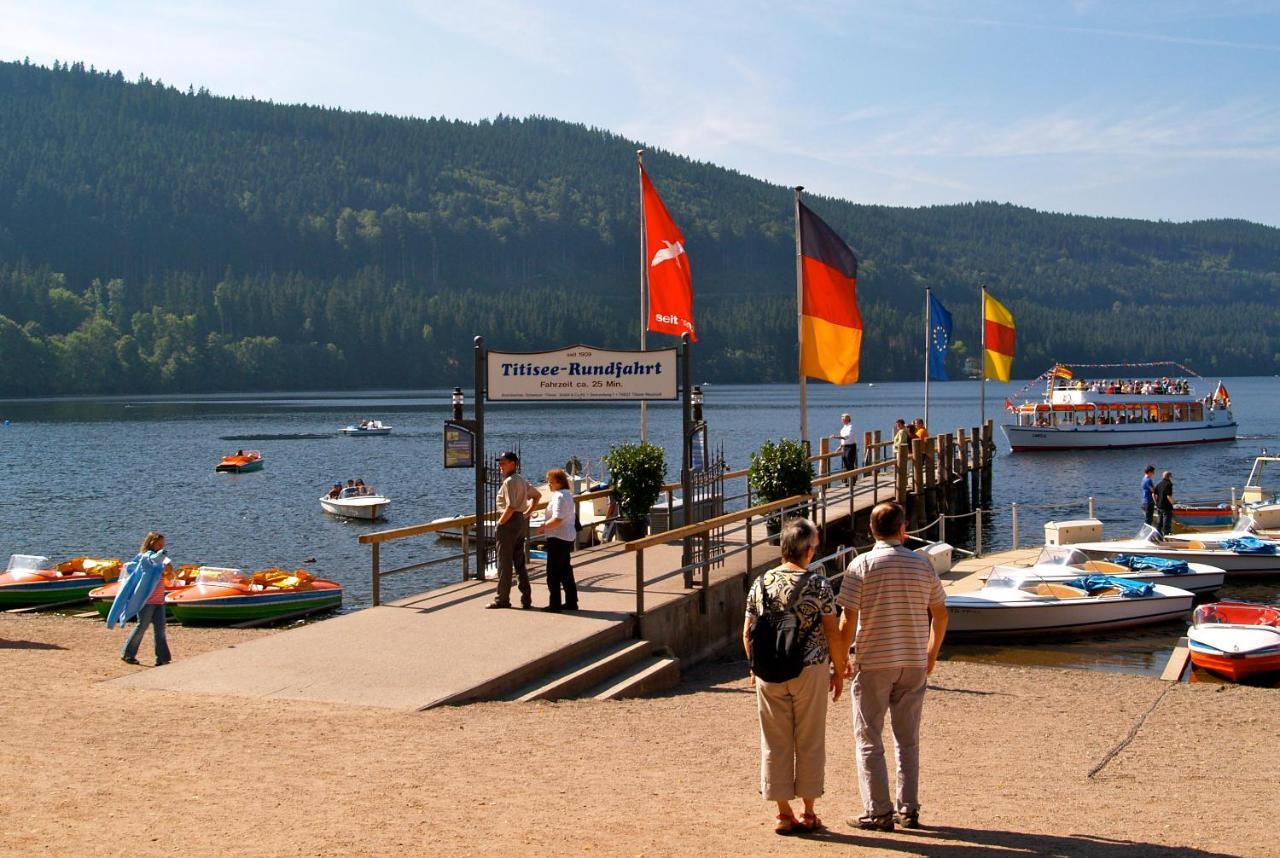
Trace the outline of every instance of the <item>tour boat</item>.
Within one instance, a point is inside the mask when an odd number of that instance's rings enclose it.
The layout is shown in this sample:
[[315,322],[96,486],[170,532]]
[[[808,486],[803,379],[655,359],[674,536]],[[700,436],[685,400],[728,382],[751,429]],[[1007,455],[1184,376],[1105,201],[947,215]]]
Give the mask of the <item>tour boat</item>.
[[376,495],[353,495],[345,497],[332,498],[326,495],[319,498],[320,505],[325,512],[339,517],[372,521],[383,517],[385,510],[391,505],[391,501],[388,497]]
[[1075,635],[1158,623],[1185,618],[1196,596],[1187,590],[1162,584],[1154,584],[1109,576],[1088,575],[1069,579],[1045,579],[1037,570],[997,565],[981,590],[947,596],[948,638],[1017,635]]
[[259,451],[242,451],[232,455],[224,456],[219,464],[215,467],[215,471],[220,472],[242,473],[261,470],[263,466],[263,457]]
[[1018,567],[1034,573],[1039,580],[1058,583],[1088,575],[1113,576],[1140,582],[1168,585],[1197,594],[1211,593],[1221,588],[1226,574],[1222,569],[1209,565],[1134,554],[1117,554],[1104,559],[1094,559],[1074,546],[1045,546],[1030,567]]
[[[102,618],[106,619],[122,583],[118,580],[95,589],[89,592],[88,596],[93,606]],[[179,567],[176,573],[170,574],[166,572],[163,579],[166,595],[175,592],[193,584],[200,566],[195,564],[187,564]],[[167,614],[172,616],[172,610],[167,608]]]
[[362,420],[359,424],[349,425],[339,430],[341,434],[351,437],[388,435],[392,431],[392,427],[384,424],[378,420]]
[[1070,369],[1059,364],[1035,381],[1046,380],[1045,393],[1040,401],[1017,403],[1006,400],[1007,416],[1001,427],[1013,452],[1116,448],[1176,445],[1235,440],[1237,429],[1226,388],[1219,382],[1211,395],[1199,397],[1187,378],[1113,381],[1088,381],[1076,378]]
[[1280,575],[1280,549],[1275,542],[1254,536],[1249,530],[1250,522],[1244,518],[1235,530],[1210,533],[1160,535],[1156,528],[1143,524],[1133,539],[1075,543],[1070,546],[1096,559],[1105,559],[1117,555],[1144,555],[1181,560],[1191,563],[1204,564],[1221,569],[1230,576],[1263,575]]
[[1237,681],[1255,675],[1280,671],[1280,607],[1243,602],[1224,601],[1200,606],[1194,611],[1192,624],[1187,634],[1190,659],[1194,665]]
[[291,571],[268,569],[246,575],[237,569],[203,566],[197,570],[194,583],[166,596],[165,605],[182,624],[213,624],[239,622],[334,609],[341,605],[343,592],[341,585],[332,581],[316,578],[302,570]]
[[15,554],[10,557],[5,573],[0,574],[0,606],[5,608],[44,605],[84,600],[90,591],[119,576],[122,564],[120,560],[108,560],[80,557],[55,565],[46,556]]

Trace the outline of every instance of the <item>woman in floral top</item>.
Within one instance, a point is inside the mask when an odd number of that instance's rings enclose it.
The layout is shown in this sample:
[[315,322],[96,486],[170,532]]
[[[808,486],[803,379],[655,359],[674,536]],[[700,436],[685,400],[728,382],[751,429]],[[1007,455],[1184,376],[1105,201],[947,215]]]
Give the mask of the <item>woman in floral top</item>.
[[[797,586],[802,587],[794,608],[799,620],[798,633],[805,642],[803,668],[798,677],[784,682],[768,682],[753,676],[761,731],[761,793],[765,800],[777,802],[777,834],[822,830],[824,826],[814,811],[815,799],[824,793],[827,689],[837,701],[842,691],[846,653],[840,652],[834,594],[824,575],[806,573],[821,540],[816,525],[803,517],[787,522],[781,533],[782,564],[758,577],[748,594],[743,640],[747,656],[751,658],[751,633],[757,619],[765,613],[786,608]],[[790,802],[799,796],[805,807],[800,821],[795,818]]]

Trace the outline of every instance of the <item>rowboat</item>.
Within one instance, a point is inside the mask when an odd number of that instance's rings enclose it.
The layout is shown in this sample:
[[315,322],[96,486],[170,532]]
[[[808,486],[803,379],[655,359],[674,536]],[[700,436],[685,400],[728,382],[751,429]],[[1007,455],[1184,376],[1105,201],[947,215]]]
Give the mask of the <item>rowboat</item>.
[[1197,666],[1229,678],[1234,681],[1264,673],[1280,672],[1280,607],[1243,602],[1224,601],[1197,607],[1187,636],[1191,662]]
[[983,588],[973,592],[948,596],[945,602],[949,617],[948,636],[973,637],[1020,635],[1077,635],[1164,622],[1185,617],[1192,607],[1195,596],[1189,591],[1161,584],[1153,584],[1106,576],[1084,576],[1063,580],[1045,579],[1035,569],[997,565]]
[[1212,528],[1227,528],[1233,524],[1233,511],[1229,503],[1180,504],[1175,502],[1173,509],[1173,520],[1175,525],[1187,530],[1200,530]]
[[333,498],[324,495],[319,498],[320,505],[325,512],[339,517],[372,521],[383,517],[387,508],[391,505],[391,500],[385,496],[377,495],[352,495],[354,496]]
[[21,607],[39,605],[51,605],[62,602],[79,601],[87,598],[90,591],[117,577],[122,565],[121,560],[105,560],[83,557],[75,558],[56,565],[46,556],[15,554],[10,557],[5,573],[0,574],[0,607]]
[[1095,575],[1114,576],[1145,583],[1168,585],[1197,594],[1205,594],[1217,591],[1223,584],[1227,574],[1221,569],[1207,564],[1155,558],[1139,554],[1117,554],[1104,559],[1093,559],[1076,546],[1045,546],[1031,567],[1017,567],[1033,573],[1042,581],[1061,583],[1080,576]]
[[[1244,519],[1237,530],[1214,533],[1179,534],[1161,536],[1156,529],[1144,524],[1133,539],[1076,543],[1070,546],[1097,560],[1124,554],[1135,554],[1180,560],[1217,567],[1231,576],[1259,576],[1280,574],[1280,551],[1274,542],[1253,536],[1247,531],[1248,521]],[[1261,546],[1261,550],[1254,552],[1236,549],[1241,540],[1255,539]]]
[[241,451],[236,454],[223,457],[219,464],[215,467],[215,471],[220,472],[243,473],[261,470],[264,464],[262,454],[258,451]]
[[384,424],[378,420],[364,420],[357,424],[349,425],[339,430],[340,433],[349,437],[378,436],[387,435],[392,431],[392,427]]
[[182,624],[214,624],[238,622],[335,609],[341,605],[343,591],[341,585],[332,581],[316,578],[303,570],[289,571],[269,568],[247,576],[238,569],[203,566],[198,569],[193,584],[166,596],[165,605]]
[[[118,580],[89,591],[88,596],[93,606],[102,618],[106,619],[122,583]],[[191,585],[194,581],[200,566],[196,564],[184,564],[178,568],[176,573],[170,574],[166,571],[163,580],[166,595]],[[166,614],[172,617],[172,610],[167,608]]]

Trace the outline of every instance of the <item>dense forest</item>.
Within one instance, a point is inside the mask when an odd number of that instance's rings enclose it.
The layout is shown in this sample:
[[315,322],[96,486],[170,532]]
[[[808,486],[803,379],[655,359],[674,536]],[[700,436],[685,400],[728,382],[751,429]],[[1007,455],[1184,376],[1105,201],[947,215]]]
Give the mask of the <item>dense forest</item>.
[[[533,350],[575,343],[633,348],[638,332],[638,204],[633,142],[603,130],[538,117],[480,122],[402,118],[224,97],[71,64],[47,67],[0,62],[0,395],[372,387],[436,387],[470,379],[470,340],[481,333],[494,348]],[[1015,375],[1033,377],[1053,361],[1180,360],[1208,375],[1280,372],[1280,230],[1242,221],[1156,222],[1050,214],[993,202],[911,209],[869,206],[811,195],[807,202],[850,242],[859,257],[864,380],[915,378],[921,374],[923,289],[930,285],[955,315],[954,368],[976,352],[978,287],[983,282],[1011,309],[1019,326]],[[791,190],[659,150],[646,154],[646,166],[684,232],[694,274],[697,376],[711,381],[792,380],[795,366],[794,252]]]

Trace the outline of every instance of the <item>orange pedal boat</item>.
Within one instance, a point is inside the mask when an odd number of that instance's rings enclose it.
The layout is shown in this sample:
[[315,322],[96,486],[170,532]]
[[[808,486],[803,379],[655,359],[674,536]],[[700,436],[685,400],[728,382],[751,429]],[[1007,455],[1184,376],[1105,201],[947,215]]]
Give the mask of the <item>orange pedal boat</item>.
[[1200,606],[1193,612],[1193,623],[1187,634],[1190,659],[1194,665],[1236,681],[1257,675],[1280,672],[1280,607],[1246,602],[1224,601]]

